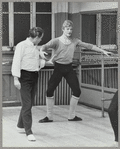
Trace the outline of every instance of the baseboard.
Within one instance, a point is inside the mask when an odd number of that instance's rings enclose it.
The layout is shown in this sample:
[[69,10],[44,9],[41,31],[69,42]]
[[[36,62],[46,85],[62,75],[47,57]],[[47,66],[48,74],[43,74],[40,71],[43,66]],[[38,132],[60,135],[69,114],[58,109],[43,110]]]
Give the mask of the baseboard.
[[[101,110],[102,110],[101,107],[96,106],[88,103],[80,102],[80,100],[78,104],[81,104],[94,109]],[[107,112],[109,110],[107,108],[103,108],[105,109],[103,110]]]
[[21,102],[19,101],[5,101],[2,103],[2,107],[6,107],[17,106],[21,106]]

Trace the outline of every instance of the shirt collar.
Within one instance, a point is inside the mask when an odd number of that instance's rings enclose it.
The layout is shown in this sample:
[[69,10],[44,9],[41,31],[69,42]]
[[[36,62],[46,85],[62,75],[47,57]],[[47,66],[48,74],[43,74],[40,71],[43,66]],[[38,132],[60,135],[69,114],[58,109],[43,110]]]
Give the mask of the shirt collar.
[[63,35],[59,37],[60,41],[64,43],[66,45],[67,45],[71,44],[71,40],[66,37]]
[[34,46],[34,45],[30,40],[29,38],[26,38],[26,42],[30,45]]

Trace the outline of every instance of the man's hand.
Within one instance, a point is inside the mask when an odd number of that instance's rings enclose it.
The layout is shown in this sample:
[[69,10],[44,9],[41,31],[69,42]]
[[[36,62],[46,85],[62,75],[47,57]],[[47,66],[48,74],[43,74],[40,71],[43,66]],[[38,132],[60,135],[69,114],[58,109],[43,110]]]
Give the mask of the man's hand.
[[53,64],[53,60],[56,55],[56,54],[52,56],[49,61],[46,62],[49,64]]
[[21,85],[17,77],[14,77],[14,83],[15,87],[19,90],[21,89]]
[[101,52],[107,56],[108,57],[109,57],[114,54],[111,52],[109,52],[98,47],[94,45],[93,44],[92,50],[99,52]]
[[48,53],[44,51],[45,46],[42,46],[39,51],[40,51],[39,54],[41,58],[46,60],[46,56],[44,55],[48,55]]
[[114,55],[114,53],[106,51],[103,51],[104,54],[109,57],[112,55]]
[[41,58],[46,60],[47,59],[45,55],[47,55],[49,54],[45,52],[40,50],[39,55],[40,53]]

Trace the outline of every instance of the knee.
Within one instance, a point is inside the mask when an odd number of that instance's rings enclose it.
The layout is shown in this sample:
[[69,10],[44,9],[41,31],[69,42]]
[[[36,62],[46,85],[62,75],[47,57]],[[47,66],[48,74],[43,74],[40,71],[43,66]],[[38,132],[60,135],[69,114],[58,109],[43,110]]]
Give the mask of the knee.
[[79,87],[78,89],[77,89],[73,91],[73,95],[76,97],[80,97],[81,93],[81,91]]

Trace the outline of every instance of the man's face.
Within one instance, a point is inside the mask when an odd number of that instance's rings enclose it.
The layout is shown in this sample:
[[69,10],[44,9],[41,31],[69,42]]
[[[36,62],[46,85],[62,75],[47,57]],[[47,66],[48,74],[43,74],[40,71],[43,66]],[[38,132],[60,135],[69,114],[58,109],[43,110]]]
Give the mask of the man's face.
[[34,44],[37,45],[41,42],[44,35],[43,33],[41,37],[39,37],[37,36],[34,40]]
[[73,27],[71,26],[67,26],[69,27],[65,27],[63,30],[63,34],[68,37],[71,37],[73,29]]

